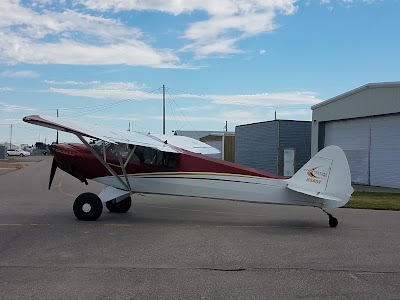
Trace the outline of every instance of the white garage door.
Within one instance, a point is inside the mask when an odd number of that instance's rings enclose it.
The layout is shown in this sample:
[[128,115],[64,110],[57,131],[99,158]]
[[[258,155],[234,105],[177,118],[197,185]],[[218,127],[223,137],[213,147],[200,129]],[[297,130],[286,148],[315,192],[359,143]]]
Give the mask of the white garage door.
[[352,182],[363,184],[369,184],[369,158],[370,136],[370,118],[364,118],[360,119],[327,122],[325,125],[325,146],[334,145],[341,147],[344,151],[348,160],[351,172]]
[[370,174],[370,184],[376,186],[382,186],[387,187],[400,188],[400,115],[389,115],[391,116],[377,117],[373,117],[371,120],[371,139]]

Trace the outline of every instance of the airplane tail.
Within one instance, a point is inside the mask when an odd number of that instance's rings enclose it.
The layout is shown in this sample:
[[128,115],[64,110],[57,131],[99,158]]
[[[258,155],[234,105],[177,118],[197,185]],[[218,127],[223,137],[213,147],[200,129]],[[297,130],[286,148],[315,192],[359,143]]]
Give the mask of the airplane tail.
[[287,188],[305,194],[324,199],[322,207],[341,207],[347,203],[353,191],[351,184],[351,175],[347,159],[342,149],[336,146],[328,146],[320,151],[313,157],[299,170],[291,178],[287,180]]

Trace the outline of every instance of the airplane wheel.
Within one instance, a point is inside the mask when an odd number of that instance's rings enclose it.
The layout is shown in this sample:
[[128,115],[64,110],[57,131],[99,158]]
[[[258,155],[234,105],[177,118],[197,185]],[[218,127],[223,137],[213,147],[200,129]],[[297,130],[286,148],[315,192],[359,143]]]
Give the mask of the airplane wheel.
[[335,217],[331,217],[330,215],[329,220],[329,226],[335,228],[333,227],[337,227],[338,223],[338,221]]
[[124,213],[128,212],[131,206],[131,197],[129,196],[123,200],[117,203],[113,200],[107,201],[106,204],[107,209],[112,213]]
[[95,221],[102,215],[103,205],[100,199],[96,194],[90,193],[84,193],[79,195],[74,202],[73,206],[73,210],[75,215],[78,220],[87,221]]

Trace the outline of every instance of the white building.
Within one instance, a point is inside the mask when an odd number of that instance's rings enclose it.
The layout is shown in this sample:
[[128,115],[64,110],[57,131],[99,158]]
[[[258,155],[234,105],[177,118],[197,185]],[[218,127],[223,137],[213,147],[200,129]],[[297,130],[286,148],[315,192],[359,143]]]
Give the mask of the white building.
[[329,145],[337,145],[343,149],[348,159],[353,182],[356,183],[377,186],[400,188],[400,82],[388,82],[384,83],[371,83],[312,106],[312,130],[311,151],[313,156],[322,148]]

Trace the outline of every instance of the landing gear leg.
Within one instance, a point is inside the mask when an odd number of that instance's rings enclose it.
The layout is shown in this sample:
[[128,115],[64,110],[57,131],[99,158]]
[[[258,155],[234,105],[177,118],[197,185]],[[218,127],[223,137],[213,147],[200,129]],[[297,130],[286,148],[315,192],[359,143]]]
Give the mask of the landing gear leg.
[[332,214],[331,214],[326,211],[322,208],[320,206],[320,209],[328,215],[329,219],[329,226],[335,228],[333,227],[337,227],[338,223],[337,217],[336,219]]

